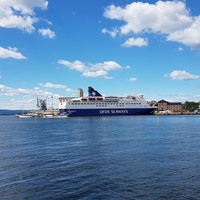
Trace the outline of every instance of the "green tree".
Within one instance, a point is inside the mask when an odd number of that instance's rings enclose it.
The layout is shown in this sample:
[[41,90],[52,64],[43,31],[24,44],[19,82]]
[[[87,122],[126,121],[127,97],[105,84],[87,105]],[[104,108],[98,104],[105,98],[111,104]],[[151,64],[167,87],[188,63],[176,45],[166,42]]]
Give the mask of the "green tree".
[[191,112],[192,112],[197,109],[199,108],[200,103],[198,102],[199,103],[195,102],[191,102],[187,101],[183,104],[182,108]]

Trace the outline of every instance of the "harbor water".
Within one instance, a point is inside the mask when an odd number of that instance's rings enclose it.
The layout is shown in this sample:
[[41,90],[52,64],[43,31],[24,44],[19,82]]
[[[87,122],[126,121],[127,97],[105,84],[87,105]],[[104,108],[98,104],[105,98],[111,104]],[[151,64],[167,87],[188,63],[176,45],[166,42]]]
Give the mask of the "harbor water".
[[54,118],[33,118],[21,119],[14,116],[0,116],[0,196],[1,200],[35,200],[52,199],[87,200],[154,200],[160,199],[167,200],[196,200],[200,199],[200,115],[158,116],[151,116],[96,117],[52,119]]

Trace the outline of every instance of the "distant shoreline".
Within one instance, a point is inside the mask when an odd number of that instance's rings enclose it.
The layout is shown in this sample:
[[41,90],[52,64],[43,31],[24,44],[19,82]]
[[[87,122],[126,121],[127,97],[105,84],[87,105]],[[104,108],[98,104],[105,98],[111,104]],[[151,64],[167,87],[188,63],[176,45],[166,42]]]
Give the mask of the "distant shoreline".
[[0,115],[12,115],[24,113],[29,112],[29,110],[12,110],[4,109],[0,109]]

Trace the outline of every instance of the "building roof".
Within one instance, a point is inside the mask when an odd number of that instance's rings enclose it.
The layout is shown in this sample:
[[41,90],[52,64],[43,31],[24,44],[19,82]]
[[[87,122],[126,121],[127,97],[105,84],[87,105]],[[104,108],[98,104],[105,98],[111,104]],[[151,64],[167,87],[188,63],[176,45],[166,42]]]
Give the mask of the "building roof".
[[182,103],[180,102],[169,102],[165,100],[161,100],[157,102],[159,103],[157,104],[162,103],[167,103],[169,105],[182,105]]
[[180,102],[169,102],[168,105],[182,105],[182,103]]
[[161,100],[157,102],[160,103],[167,103],[168,105],[169,102],[165,100]]

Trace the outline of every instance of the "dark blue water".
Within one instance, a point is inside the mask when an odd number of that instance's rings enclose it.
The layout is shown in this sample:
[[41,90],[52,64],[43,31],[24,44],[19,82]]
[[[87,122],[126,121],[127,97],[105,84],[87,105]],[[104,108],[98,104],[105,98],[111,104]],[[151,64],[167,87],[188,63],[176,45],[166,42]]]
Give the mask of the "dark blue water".
[[191,200],[200,199],[200,116],[196,115],[194,116],[159,116],[107,117],[101,117],[57,119],[49,119],[37,118],[21,119],[14,116],[0,116],[0,199],[5,200],[38,199],[68,199],[72,200],[79,199],[83,200],[98,199],[106,200],[109,199],[121,200],[128,199],[150,200],[163,199],[178,200],[189,199]]

